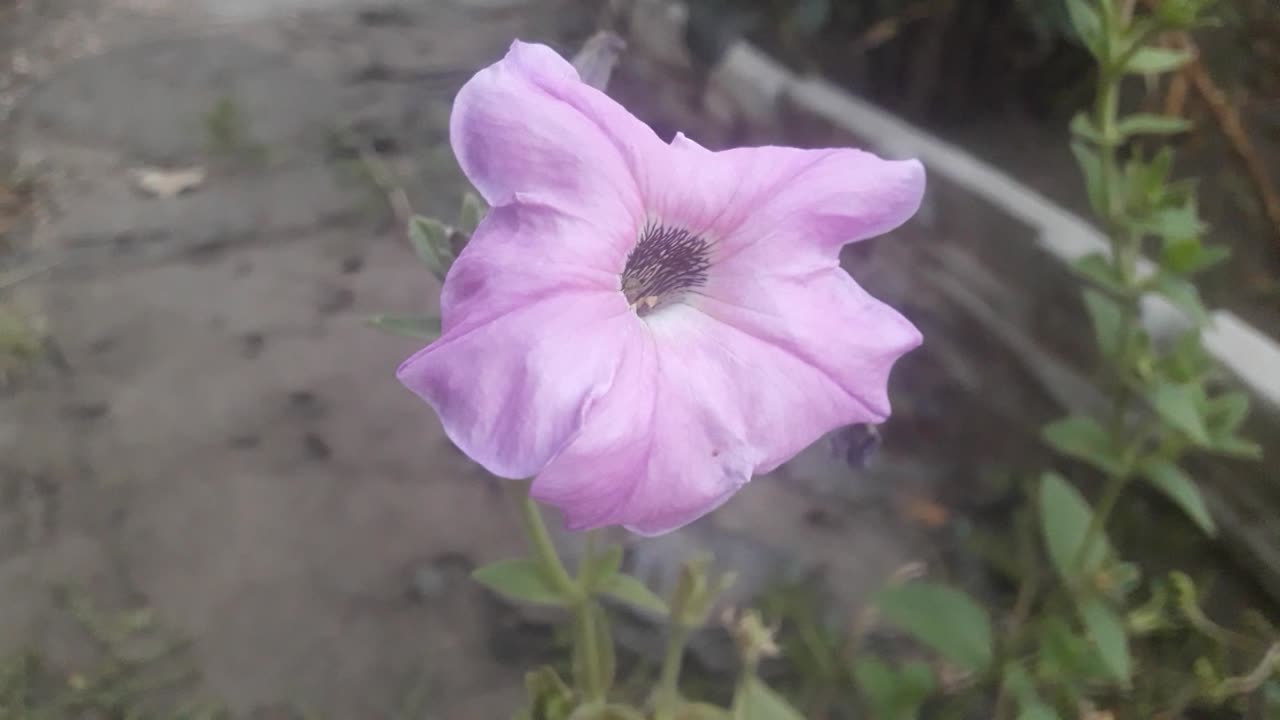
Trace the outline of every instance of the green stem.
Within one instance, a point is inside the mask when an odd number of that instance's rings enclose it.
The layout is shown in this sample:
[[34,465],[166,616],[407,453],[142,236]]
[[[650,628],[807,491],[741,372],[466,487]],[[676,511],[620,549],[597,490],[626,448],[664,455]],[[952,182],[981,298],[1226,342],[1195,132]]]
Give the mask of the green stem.
[[582,595],[581,589],[574,581],[563,564],[548,532],[537,504],[526,492],[522,498],[521,508],[529,539],[533,547],[535,558],[541,566],[548,580],[556,590],[579,602]]
[[672,622],[670,633],[662,666],[656,697],[656,707],[654,720],[669,720],[673,718],[679,696],[678,682],[680,677],[684,653],[690,629],[679,622]]
[[[601,646],[595,614],[597,610],[595,601],[569,574],[554,545],[536,502],[525,492],[522,498],[521,509],[535,558],[541,567],[547,580],[569,600],[575,629],[573,653],[583,672],[581,693],[589,703],[604,702],[607,690],[603,664],[600,657]],[[584,565],[590,562],[590,555],[584,558]]]

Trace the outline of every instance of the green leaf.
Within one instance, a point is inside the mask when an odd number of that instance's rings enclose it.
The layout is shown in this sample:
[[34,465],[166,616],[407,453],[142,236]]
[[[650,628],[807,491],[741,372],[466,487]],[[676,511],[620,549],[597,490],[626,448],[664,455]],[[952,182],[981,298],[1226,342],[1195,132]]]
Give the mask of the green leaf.
[[1083,299],[1092,322],[1098,347],[1104,357],[1113,358],[1119,355],[1123,340],[1123,311],[1120,305],[1103,293],[1086,288],[1083,292]]
[[1101,45],[1102,27],[1101,18],[1096,10],[1088,0],[1066,0],[1067,7],[1072,28],[1085,46],[1097,57]]
[[923,703],[936,689],[933,673],[927,664],[918,662],[908,663],[899,671],[874,658],[859,658],[854,665],[855,677],[866,698],[874,711],[874,717],[883,720],[915,720]]
[[1169,426],[1183,433],[1194,442],[1202,446],[1209,444],[1209,437],[1202,413],[1202,408],[1205,402],[1203,387],[1196,383],[1173,384],[1165,383],[1156,387],[1149,400],[1157,413]]
[[780,695],[766,685],[756,676],[747,676],[738,690],[734,705],[741,712],[736,716],[742,720],[804,720],[803,715],[793,707]]
[[590,591],[597,591],[612,582],[619,571],[623,557],[623,548],[619,545],[610,545],[590,559],[586,566],[580,570],[582,581],[585,588]]
[[554,668],[547,665],[525,674],[526,693],[529,699],[529,717],[541,720],[566,720],[574,708],[574,700],[572,691],[559,676]]
[[1198,324],[1205,324],[1209,318],[1208,313],[1201,300],[1199,292],[1195,285],[1186,279],[1165,273],[1161,273],[1156,280],[1155,290],[1188,315],[1192,321]]
[[1071,265],[1075,271],[1095,283],[1100,287],[1115,293],[1124,293],[1124,287],[1114,267],[1105,253],[1091,253],[1080,258]]
[[1102,197],[1101,168],[1101,162],[1097,153],[1082,142],[1074,141],[1070,146],[1073,153],[1081,170],[1092,209],[1096,214],[1103,215],[1106,204],[1106,199]]
[[439,318],[422,315],[393,315],[379,314],[368,318],[367,322],[371,326],[392,334],[424,340],[433,340],[439,337],[441,330]]
[[1230,437],[1217,440],[1212,443],[1211,448],[1215,453],[1248,460],[1258,460],[1263,458],[1263,448],[1255,442],[1240,437]]
[[1101,599],[1093,598],[1080,603],[1079,609],[1088,634],[1111,677],[1127,685],[1131,675],[1131,661],[1127,634],[1122,617]]
[[1205,405],[1204,415],[1205,421],[1211,435],[1216,437],[1230,435],[1238,431],[1247,417],[1250,404],[1249,397],[1246,393],[1233,391],[1222,393],[1208,400]]
[[529,559],[516,559],[496,562],[476,569],[472,574],[472,578],[489,589],[512,600],[527,602],[537,604],[563,606],[568,600],[545,579],[538,563]]
[[1042,437],[1047,444],[1062,454],[1087,462],[1110,474],[1121,474],[1124,468],[1108,433],[1095,419],[1084,416],[1070,416],[1049,424],[1042,429]]
[[[1187,201],[1178,204],[1157,208],[1149,219],[1140,226],[1157,236],[1170,240],[1185,240],[1189,238],[1197,238],[1203,235],[1207,228],[1200,216],[1198,208],[1194,202]],[[1161,187],[1161,193],[1166,188]]]
[[1203,498],[1193,480],[1175,463],[1165,460],[1152,460],[1143,464],[1141,471],[1143,475],[1151,484],[1165,495],[1181,509],[1208,535],[1212,536],[1216,534],[1215,524],[1204,503]]
[[415,215],[410,219],[409,236],[411,243],[418,258],[437,278],[443,280],[454,259],[450,242],[451,229],[437,219]]
[[992,642],[990,621],[986,613],[970,596],[959,590],[940,584],[925,582],[913,582],[881,590],[875,601],[885,619],[907,632],[957,666],[977,673],[988,667],[992,659]]
[[1167,135],[1183,133],[1189,131],[1193,125],[1187,119],[1180,117],[1138,113],[1124,118],[1119,123],[1117,128],[1121,138],[1128,138],[1135,135]]
[[1145,47],[1138,50],[1130,59],[1125,67],[1125,71],[1132,74],[1148,75],[1166,73],[1177,69],[1192,60],[1194,56],[1191,52],[1157,47]]
[[1019,711],[1016,720],[1059,720],[1058,714],[1041,700],[1028,674],[1020,665],[1011,664],[1005,669],[1002,681],[1009,692],[1017,701]]
[[463,198],[459,216],[458,230],[468,236],[472,235],[485,215],[486,209],[484,202],[474,193],[468,191]]
[[1080,493],[1058,474],[1050,472],[1042,475],[1040,491],[1040,508],[1042,528],[1049,556],[1059,575],[1070,585],[1074,585],[1082,578],[1090,578],[1098,573],[1111,553],[1110,546],[1104,532],[1094,541],[1086,556],[1077,564],[1081,550],[1093,517],[1093,510]]
[[1103,139],[1100,131],[1096,126],[1090,116],[1087,112],[1078,112],[1072,119],[1069,128],[1071,133],[1096,144],[1101,144]]
[[617,574],[606,584],[602,585],[600,589],[602,593],[629,604],[639,609],[665,616],[668,612],[667,604],[658,596],[651,591],[643,582],[632,576],[624,574]]
[[1214,362],[1202,346],[1200,329],[1193,329],[1178,336],[1169,350],[1161,360],[1161,371],[1164,376],[1175,383],[1189,383],[1203,378],[1214,366]]
[[1185,275],[1192,275],[1208,269],[1226,260],[1231,254],[1229,249],[1219,246],[1206,246],[1194,235],[1183,237],[1179,239],[1166,235],[1166,239],[1163,243],[1160,264],[1168,271]]

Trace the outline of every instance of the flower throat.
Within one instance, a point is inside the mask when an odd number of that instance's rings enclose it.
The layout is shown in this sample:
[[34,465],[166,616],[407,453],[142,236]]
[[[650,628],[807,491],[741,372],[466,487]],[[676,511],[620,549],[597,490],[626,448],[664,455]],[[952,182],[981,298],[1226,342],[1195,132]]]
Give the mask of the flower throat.
[[705,285],[710,264],[710,242],[681,228],[667,227],[651,223],[642,230],[639,240],[628,256],[621,278],[621,289],[633,309],[642,317],[658,308],[678,301],[687,292]]

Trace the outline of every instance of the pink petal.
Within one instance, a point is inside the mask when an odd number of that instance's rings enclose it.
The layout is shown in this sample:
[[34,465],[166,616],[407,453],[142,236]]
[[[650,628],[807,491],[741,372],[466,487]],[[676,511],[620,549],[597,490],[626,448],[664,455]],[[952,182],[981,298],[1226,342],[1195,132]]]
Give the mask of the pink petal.
[[517,479],[534,475],[575,436],[594,403],[610,389],[624,347],[640,327],[622,295],[616,291],[565,291],[526,305],[519,305],[484,323],[469,323],[452,331],[405,362],[397,373],[400,380],[435,409],[449,438],[467,455],[497,476]]
[[[756,276],[713,277],[706,289],[691,305],[720,324],[723,348],[736,357],[743,374],[737,385],[752,398],[748,411],[756,423],[750,437],[765,457],[757,471],[770,471],[832,429],[852,423],[882,423],[891,413],[888,391],[889,375],[896,360],[922,343],[920,332],[895,310],[867,294],[843,269],[837,267],[795,277],[762,272]],[[752,381],[752,373],[772,379]]]
[[561,508],[568,527],[575,530],[618,524],[644,536],[660,534],[685,525],[719,506],[750,478],[757,459],[745,441],[739,402],[707,348],[672,341],[656,332],[633,339],[627,348],[617,377],[609,393],[596,404],[581,434],[538,475],[530,491],[535,498]]
[[718,244],[716,264],[718,274],[773,272],[805,272],[834,265],[841,245],[886,233],[908,220],[921,205],[925,184],[924,170],[918,161],[886,161],[866,152],[850,149],[810,150],[772,146],[710,151],[679,135],[671,146],[671,159],[658,177],[640,181],[652,210],[666,221],[712,237]]
[[446,332],[490,321],[513,310],[567,291],[618,291],[619,283],[617,268],[625,262],[625,242],[620,236],[602,244],[603,230],[544,205],[515,203],[491,209],[450,269],[441,296],[442,325]]
[[502,60],[478,73],[459,92],[453,110],[450,133],[452,146],[465,174],[492,206],[502,206],[517,199],[546,204],[601,227],[610,240],[617,231],[631,230],[631,239],[642,223],[644,214],[630,165],[641,149],[662,146],[650,129],[603,94],[581,82],[572,66],[548,47],[516,41]]

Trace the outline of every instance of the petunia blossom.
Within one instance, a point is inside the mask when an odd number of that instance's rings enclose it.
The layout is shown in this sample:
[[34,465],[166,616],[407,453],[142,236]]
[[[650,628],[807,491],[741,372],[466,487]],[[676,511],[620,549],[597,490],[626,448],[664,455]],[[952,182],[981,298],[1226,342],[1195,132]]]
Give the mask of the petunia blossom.
[[462,169],[492,208],[446,276],[441,299],[442,336],[401,365],[397,377],[435,409],[449,438],[475,461],[501,478],[532,478],[531,495],[560,509],[570,530],[620,524],[641,535],[661,534],[687,524],[721,505],[756,474],[769,472],[833,429],[856,423],[880,423],[890,415],[887,381],[895,360],[922,342],[911,322],[864,291],[839,265],[842,245],[888,232],[914,215],[926,182],[918,161],[890,161],[853,149],[800,149],[770,146],[711,151],[680,135],[669,144],[605,94],[582,82],[572,66],[547,46],[515,42],[503,59],[472,77],[456,97],[449,137]]

